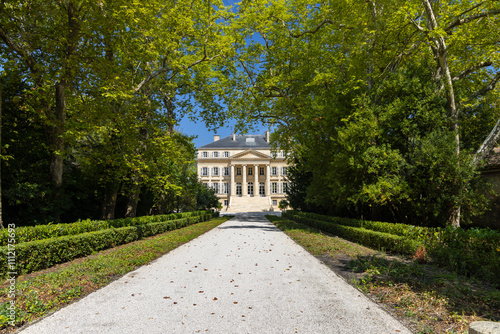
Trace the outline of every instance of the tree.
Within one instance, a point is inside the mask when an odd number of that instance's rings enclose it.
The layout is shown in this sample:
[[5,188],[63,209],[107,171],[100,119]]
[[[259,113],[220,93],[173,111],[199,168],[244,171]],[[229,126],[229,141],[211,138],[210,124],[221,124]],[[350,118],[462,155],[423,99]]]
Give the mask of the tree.
[[[442,152],[455,155],[439,158],[447,166],[454,165],[449,175],[451,196],[444,207],[449,225],[458,226],[461,206],[474,182],[471,176],[483,154],[498,142],[497,133],[499,114],[498,106],[492,103],[498,95],[498,70],[500,66],[496,44],[499,10],[495,1],[486,1],[475,4],[465,1],[443,3],[386,1],[348,2],[317,2],[299,0],[291,2],[277,1],[256,1],[243,3],[234,24],[235,32],[251,39],[249,45],[237,44],[238,49],[233,70],[236,88],[229,101],[235,116],[242,120],[258,119],[278,125],[280,145],[310,162],[309,171],[324,171],[314,176],[306,200],[326,207],[337,199],[355,204],[352,210],[358,215],[366,215],[367,206],[404,202],[410,187],[418,187],[405,172],[405,165],[416,163],[396,148],[394,133],[405,129],[413,120],[410,106],[399,107],[401,124],[395,124],[381,107],[398,105],[398,97],[378,96],[377,89],[384,86],[394,72],[405,76],[412,67],[421,70],[430,65],[434,70],[422,91],[426,100],[441,99],[444,103],[431,103],[430,109],[440,121],[432,126],[444,138],[440,143]],[[487,130],[462,143],[459,139],[461,133],[471,134],[473,128]],[[480,149],[466,145],[478,141],[477,136],[487,137]],[[450,136],[454,138],[454,151],[448,151]],[[344,172],[333,176],[331,167],[338,172],[339,165]],[[412,81],[409,73],[401,83]],[[417,140],[407,134],[399,138]],[[430,144],[427,137],[418,139]],[[430,182],[425,185],[429,188],[435,185]],[[390,123],[378,125],[382,120]],[[259,35],[261,41],[251,36]]]

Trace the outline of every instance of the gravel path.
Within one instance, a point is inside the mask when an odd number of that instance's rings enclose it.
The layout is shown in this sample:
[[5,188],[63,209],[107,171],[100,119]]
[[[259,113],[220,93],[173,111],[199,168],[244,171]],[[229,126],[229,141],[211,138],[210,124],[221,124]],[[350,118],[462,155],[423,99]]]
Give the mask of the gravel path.
[[128,274],[118,280],[23,330],[22,334],[37,333],[232,333],[354,333],[358,334],[377,333],[411,333],[404,326],[351,286],[295,243],[260,214],[240,215],[192,241],[172,251],[159,259]]

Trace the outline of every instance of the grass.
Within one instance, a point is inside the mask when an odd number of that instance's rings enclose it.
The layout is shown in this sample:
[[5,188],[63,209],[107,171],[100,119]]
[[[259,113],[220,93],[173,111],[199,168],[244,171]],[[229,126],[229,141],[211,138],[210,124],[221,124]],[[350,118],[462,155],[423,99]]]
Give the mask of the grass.
[[413,260],[387,255],[337,237],[324,234],[317,230],[295,222],[274,216],[267,216],[274,224],[311,253],[317,256],[350,283],[378,302],[405,323],[416,333],[468,333],[468,323],[475,321],[500,321],[500,291],[483,282],[455,274],[428,264],[421,264]]
[[223,223],[232,217],[222,217],[200,223],[103,251],[93,255],[75,260],[44,270],[26,275],[17,277],[16,282],[16,314],[15,327],[8,326],[8,287],[7,283],[0,286],[0,333],[8,333],[25,324],[31,322],[57,310],[72,302],[78,300],[140,266],[147,264],[151,261]]

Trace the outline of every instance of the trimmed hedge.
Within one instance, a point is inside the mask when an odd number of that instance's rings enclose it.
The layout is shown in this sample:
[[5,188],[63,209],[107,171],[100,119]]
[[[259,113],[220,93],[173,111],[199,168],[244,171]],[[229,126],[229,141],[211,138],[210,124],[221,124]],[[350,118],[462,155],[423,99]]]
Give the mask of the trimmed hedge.
[[323,215],[312,213],[308,213],[297,211],[291,211],[290,213],[294,216],[306,217],[330,222],[341,225],[347,226],[360,227],[371,230],[400,236],[412,239],[418,241],[422,241],[427,239],[438,230],[436,229],[403,224],[373,221],[349,218],[336,217]]
[[[334,217],[295,211],[289,211],[282,214],[283,217],[305,224],[367,246],[410,255],[414,254],[418,245],[423,245],[431,260],[438,265],[463,275],[474,276],[489,282],[500,288],[500,232],[489,229],[471,229],[465,230],[461,228],[429,228],[398,224]],[[385,236],[376,236],[376,232]]]
[[370,230],[360,227],[347,226],[321,220],[309,218],[291,213],[287,212],[281,215],[295,221],[318,229],[327,232],[337,235],[345,239],[370,247],[377,249],[401,254],[412,255],[415,253],[419,244],[418,242],[401,236]]
[[[75,235],[83,233],[107,229],[113,227],[117,228],[122,227],[139,225],[167,221],[184,218],[194,217],[212,213],[209,211],[194,211],[196,212],[178,213],[166,215],[150,216],[145,216],[133,218],[127,218],[112,220],[91,220],[89,219],[68,224],[38,225],[35,226],[21,227],[15,229],[15,239],[17,244],[31,241],[47,239],[67,235]],[[4,229],[0,231],[0,246],[6,246],[8,238],[8,229]]]
[[7,270],[7,264],[8,246],[0,247],[0,260],[1,276],[5,276],[8,271],[15,271],[19,274],[26,274],[31,272],[48,268],[54,265],[70,261],[76,258],[86,256],[99,251],[138,240],[142,238],[173,230],[197,223],[218,216],[218,212],[212,214],[207,213],[196,216],[162,222],[156,222],[148,224],[142,224],[117,228],[112,227],[107,229],[83,233],[21,243],[15,246],[15,270]]

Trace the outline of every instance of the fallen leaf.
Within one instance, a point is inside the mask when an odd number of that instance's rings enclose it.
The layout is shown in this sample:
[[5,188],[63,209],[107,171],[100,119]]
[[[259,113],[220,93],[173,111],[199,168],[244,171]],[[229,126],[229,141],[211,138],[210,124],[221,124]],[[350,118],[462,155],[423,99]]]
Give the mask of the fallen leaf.
[[214,301],[218,300],[217,297],[214,297],[213,299]]
[[164,299],[170,299],[170,297],[166,296],[164,297],[162,298]]
[[233,302],[234,304],[238,304],[238,302]]

